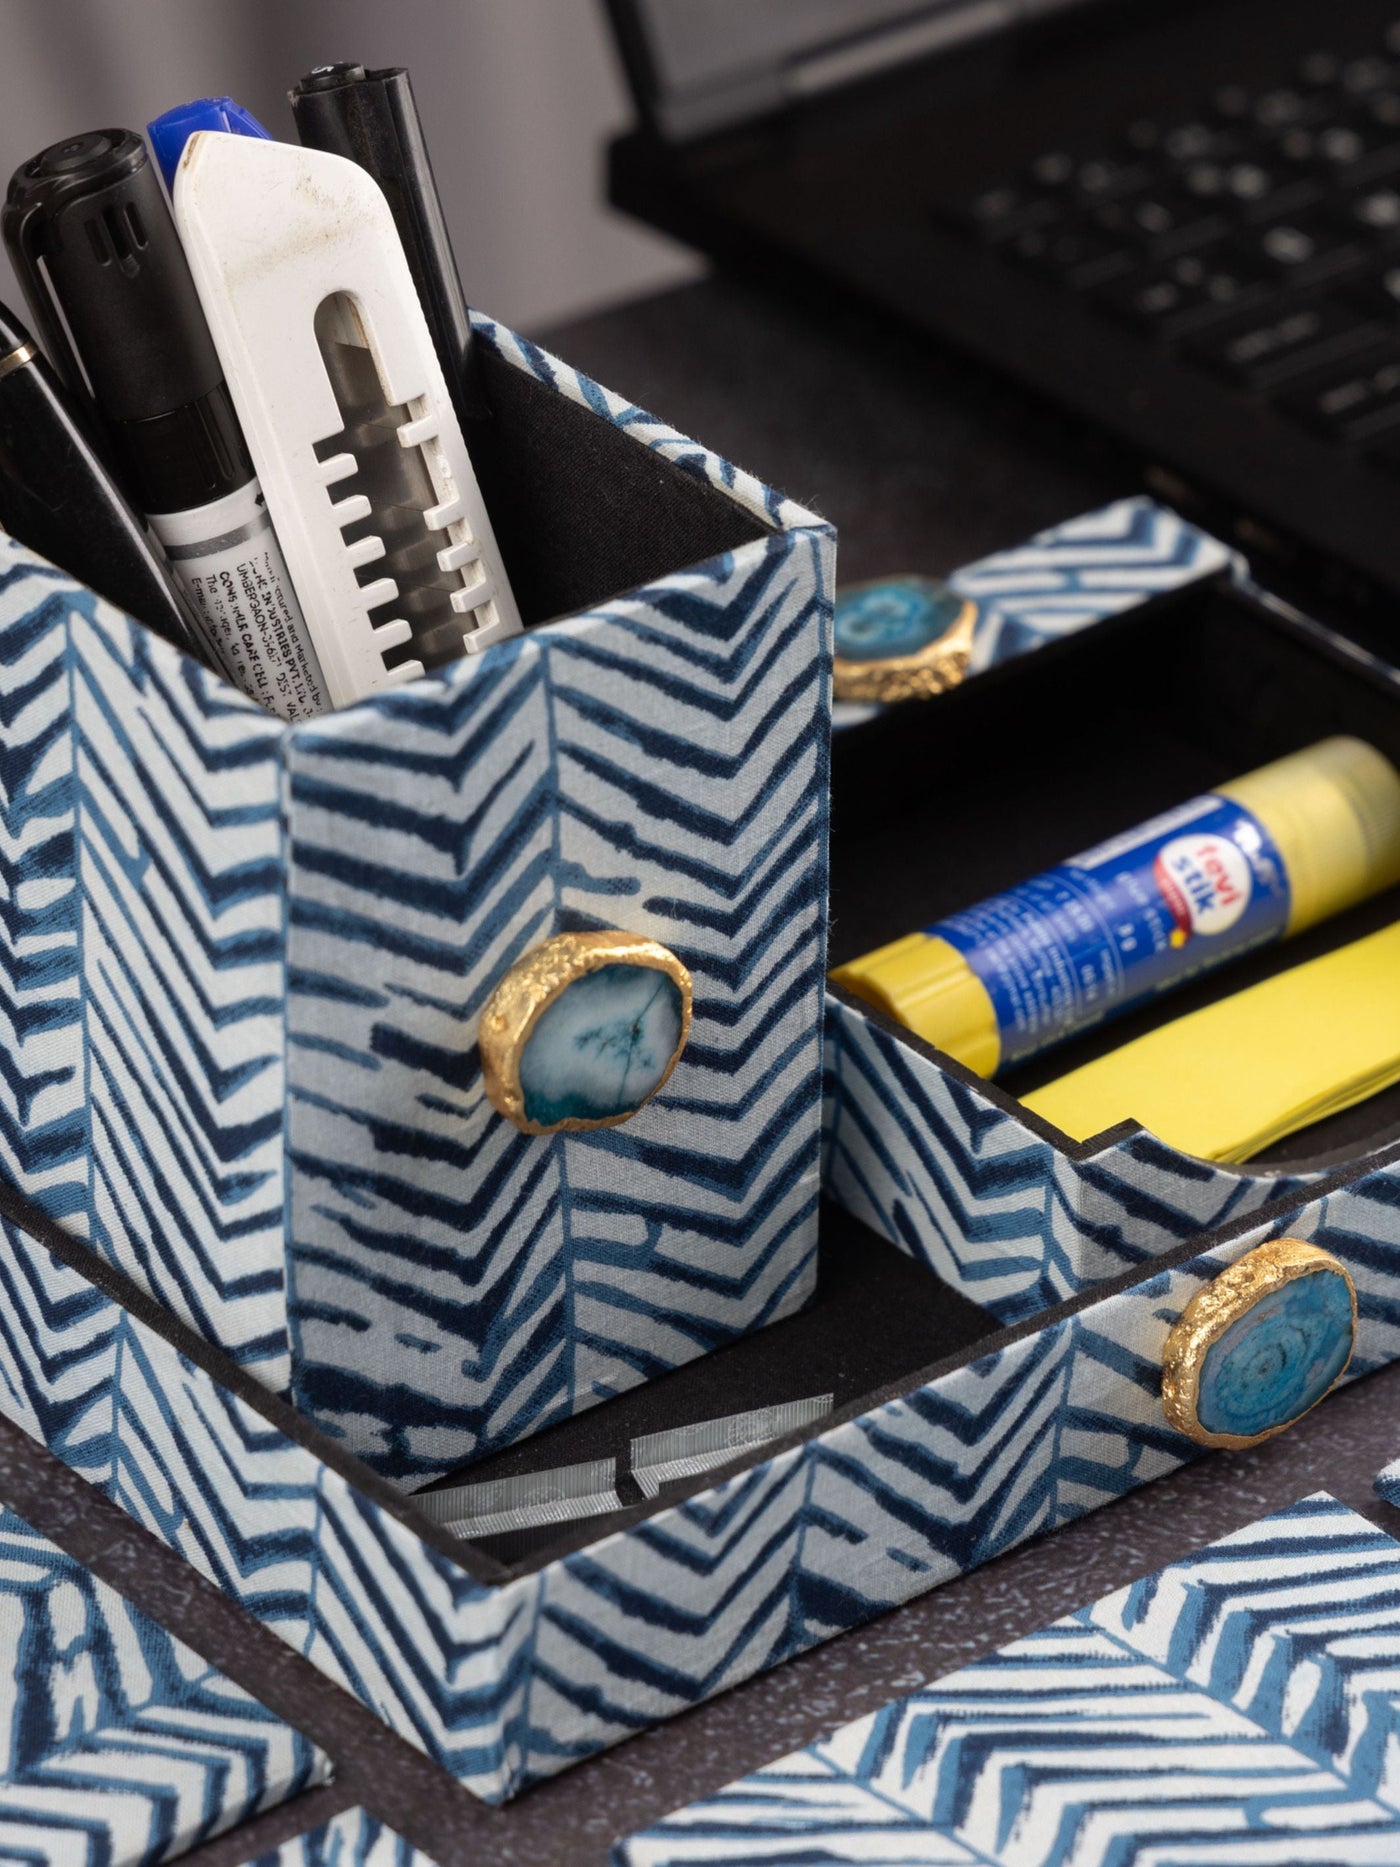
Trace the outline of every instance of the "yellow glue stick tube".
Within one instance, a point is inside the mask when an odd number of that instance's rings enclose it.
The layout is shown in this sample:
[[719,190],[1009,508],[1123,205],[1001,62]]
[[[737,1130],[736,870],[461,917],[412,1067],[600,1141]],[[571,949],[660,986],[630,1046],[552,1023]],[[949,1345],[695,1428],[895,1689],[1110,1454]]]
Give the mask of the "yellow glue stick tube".
[[1301,931],[1400,880],[1400,776],[1387,758],[1361,739],[1336,736],[1221,786],[1009,890],[835,969],[832,978],[986,1077],[1246,952]]

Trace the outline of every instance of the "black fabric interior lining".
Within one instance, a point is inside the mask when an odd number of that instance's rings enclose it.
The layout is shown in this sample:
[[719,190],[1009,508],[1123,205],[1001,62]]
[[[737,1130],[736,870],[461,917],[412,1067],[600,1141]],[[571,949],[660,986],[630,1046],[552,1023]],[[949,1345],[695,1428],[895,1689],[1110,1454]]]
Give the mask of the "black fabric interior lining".
[[[1166,598],[984,676],[926,707],[910,707],[836,738],[833,749],[831,963],[839,963],[1019,881],[1201,791],[1335,732],[1366,737],[1400,765],[1400,689],[1314,630],[1276,614],[1228,584],[1215,583]],[[1205,976],[1126,1018],[1114,1020],[1009,1072],[997,1086],[1015,1097],[1167,1021],[1377,929],[1400,916],[1399,889],[1308,932]],[[1400,1092],[1389,1092],[1282,1142],[1254,1165],[1318,1166],[1373,1148],[1400,1126]]]
[[481,368],[495,417],[472,431],[473,462],[522,619],[527,626],[580,611],[768,534],[768,528],[715,487],[640,444],[631,435],[506,362],[481,343]]

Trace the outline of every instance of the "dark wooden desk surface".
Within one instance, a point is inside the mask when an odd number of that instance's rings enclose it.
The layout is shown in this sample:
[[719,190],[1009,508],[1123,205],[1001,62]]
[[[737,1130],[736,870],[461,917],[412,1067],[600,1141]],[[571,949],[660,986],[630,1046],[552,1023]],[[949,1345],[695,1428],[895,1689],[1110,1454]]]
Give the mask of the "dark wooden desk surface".
[[[231,1867],[340,1808],[361,1802],[446,1867],[603,1867],[612,1840],[957,1666],[1302,1495],[1324,1488],[1400,1536],[1400,1515],[1375,1501],[1370,1480],[1400,1448],[1400,1365],[1345,1389],[1289,1434],[1247,1454],[1217,1455],[1140,1491],[558,1777],[500,1811],[486,1809],[15,1428],[0,1421],[0,1497],[328,1750],[337,1764],[337,1782],[187,1857],[193,1867]],[[571,325],[546,340],[570,361],[829,516],[840,527],[840,571],[847,581],[905,568],[938,573],[1136,487],[1132,465],[985,374],[844,321],[838,329],[722,281],[710,281]]]

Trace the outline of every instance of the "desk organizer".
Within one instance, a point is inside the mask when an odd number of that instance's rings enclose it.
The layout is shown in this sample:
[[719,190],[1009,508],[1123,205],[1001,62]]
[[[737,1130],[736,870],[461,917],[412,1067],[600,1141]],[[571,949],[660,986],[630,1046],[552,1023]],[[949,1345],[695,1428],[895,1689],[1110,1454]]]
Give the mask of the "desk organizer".
[[1191,1861],[1281,1867],[1391,1863],[1400,1855],[1400,1792],[1394,1780],[1393,1749],[1400,1722],[1400,1544],[1325,1493],[1317,1493],[978,1661],[671,1815],[615,1847],[613,1867],[735,1867],[738,1862],[877,1863],[886,1867],[1066,1867],[1070,1862]]
[[[0,986],[6,1085],[0,1104],[0,1160],[12,1180],[69,1230],[377,1468],[402,1481],[443,1471],[788,1312],[811,1291],[818,1194],[832,532],[820,521],[506,332],[485,325],[481,347],[498,418],[483,473],[527,632],[443,672],[299,727],[285,725],[16,546],[0,544],[0,688],[3,692],[6,955]],[[483,1006],[513,963],[556,933],[614,928],[662,942],[691,972],[695,999],[688,1045],[664,1090],[626,1124],[579,1133],[521,1134],[484,1096],[476,1033]]]
[[396,1730],[487,1800],[497,1800],[1183,1464],[1202,1450],[1166,1422],[1159,1385],[1166,1339],[1193,1297],[1266,1239],[1300,1237],[1331,1253],[1355,1281],[1359,1316],[1348,1380],[1400,1357],[1400,1146],[1355,1178],[1334,1177],[1040,1313],[1010,1330],[844,1214],[831,1213],[817,1298],[807,1310],[543,1433],[472,1472],[528,1456],[541,1471],[770,1395],[833,1393],[830,1415],[720,1469],[594,1520],[554,1526],[531,1551],[509,1564],[448,1535],[415,1504],[27,1202],[5,1191],[0,1405],[4,1411]]
[[[804,1120],[817,1088],[829,532],[697,453],[694,474],[741,490],[740,518],[761,536],[713,543],[722,556],[486,658],[290,737],[78,595],[17,556],[10,584],[10,861],[41,841],[51,794],[50,884],[36,861],[10,887],[32,1037],[6,1093],[53,1122],[8,1120],[20,1192],[0,1187],[0,1408],[479,1796],[494,1801],[1200,1455],[1163,1409],[1161,1362],[1192,1298],[1274,1239],[1311,1240],[1355,1286],[1357,1318],[1324,1359],[1351,1379],[1400,1356],[1400,1133],[1383,1098],[1355,1118],[1370,1127],[1307,1159],[1228,1173],[1176,1156],[1154,1180],[1148,1140],[1114,1132],[1096,1150],[1122,1146],[1100,1224],[1098,1160],[1020,1117],[1012,1092],[967,1079],[888,1030],[888,1077],[856,1123],[832,1067],[832,1187],[851,1203],[855,1131],[901,1166],[901,1136],[924,1146],[911,1059],[936,1071],[958,1117],[939,1142],[970,1191],[965,1219],[984,1263],[1001,1227],[1008,1274],[966,1276],[911,1200],[895,1249],[856,1213],[826,1208],[815,1300],[721,1346],[714,1328],[687,1337],[708,1352],[630,1387],[583,1411],[567,1388],[497,1431],[431,1430],[417,1392],[383,1390],[383,1413],[352,1427],[306,1353],[356,1352],[344,1312],[308,1311],[284,1350],[278,1308],[382,1235],[403,1128],[363,1124],[378,1154],[299,1153],[297,1137],[345,1134],[338,1102],[366,1055],[388,1072],[426,1067],[394,1022],[442,1008],[402,967],[424,947],[408,908],[370,909],[342,795],[387,839],[410,820],[389,744],[412,743],[415,799],[436,782],[443,742],[471,735],[509,793],[509,715],[490,708],[528,673],[568,725],[569,772],[619,786],[610,813],[590,788],[576,824],[562,784],[539,806],[562,840],[534,873],[551,911],[487,914],[493,929],[604,919],[590,877],[620,889],[663,849],[669,877],[626,896],[702,981],[718,979],[772,1018],[718,1017],[641,1121],[565,1156],[571,1213],[583,1185],[594,1300],[636,1290],[637,1260],[668,1238],[642,1201],[663,1173],[695,1228],[737,1186],[759,1215],[757,1263],[782,1261],[750,1323],[797,1301],[808,1258],[810,1199]],[[835,929],[852,952],[939,909],[913,900],[957,839],[962,896],[1075,845],[1322,730],[1360,730],[1396,752],[1400,686],[1220,572],[985,673],[956,695],[842,735],[833,764]],[[267,1211],[268,1187],[243,1162],[288,1164],[292,1187],[285,1299],[272,1219],[244,1230],[248,1277],[183,1288],[159,1193],[176,1140],[223,1131],[186,1115],[171,1075],[190,1043],[114,1043],[144,1002],[105,958],[110,909],[169,871],[166,842],[194,816],[190,754],[123,844],[103,669],[111,662],[180,744],[220,746],[219,830],[262,826],[262,864],[211,870],[197,900],[228,903],[226,971],[203,966],[188,1018],[206,1046],[189,1106],[203,1109],[224,1002],[285,1035],[287,1083],[236,1158],[247,1212]],[[471,1443],[470,1483],[594,1465],[618,1475],[615,1509],[512,1537],[455,1538],[402,1488]],[[581,423],[576,440],[627,451],[671,490],[687,445],[498,333],[492,379],[513,420]],[[639,1485],[623,1467],[637,1438],[816,1397],[805,1426],[710,1471]],[[585,685],[660,676],[667,687],[735,682],[687,716],[704,754],[669,803],[657,794],[672,728]],[[448,1071],[392,1076],[416,1137],[462,1107],[470,1050]],[[506,1176],[492,1197],[513,1251],[574,1222]],[[106,1076],[121,1059],[127,1085],[162,1083],[172,1124],[121,1115]],[[289,864],[287,1000],[277,997],[278,930],[259,920],[280,858]],[[745,1118],[710,1126],[701,1090],[723,1054],[744,1066],[713,1092]],[[355,1039],[366,970],[385,999],[379,1048]],[[586,499],[575,532],[559,499],[570,565],[600,544]],[[71,1067],[94,1061],[91,1171]],[[717,773],[710,847],[688,839],[697,790]],[[85,905],[79,955],[70,902],[75,792]],[[274,790],[250,803],[243,766],[281,774],[285,844]],[[722,1290],[711,1265],[685,1287],[690,1316]],[[510,1372],[517,1384],[560,1377],[545,1348]],[[558,613],[527,574],[511,573],[527,614]],[[254,1320],[242,1331],[210,1324],[211,1294]],[[109,1122],[145,1149],[137,1173],[108,1141]],[[622,776],[645,773],[647,842]],[[467,808],[448,784],[427,793],[456,826]],[[70,691],[94,723],[73,756]],[[1063,1241],[1079,1235],[1103,1256],[1076,1262]],[[227,1099],[264,1080],[230,1068]],[[303,1253],[300,1224],[337,1224]],[[1042,1145],[1033,1183],[1023,1133]],[[1048,1219],[1029,1225],[1032,1182]],[[1280,1393],[1275,1426],[1301,1409]]]
[[152,1867],[330,1778],[329,1762],[323,1753],[8,1509],[0,1510],[0,1859],[43,1867]]
[[[1254,588],[1234,559],[1179,549],[1189,573],[1157,595],[1144,575],[1140,597],[1073,638],[1034,640],[1035,657],[999,663],[924,709],[897,708],[836,738],[833,771],[833,961],[837,964],[1008,886],[1241,772],[1335,732],[1358,732],[1400,763],[1400,686],[1394,673]],[[1383,1095],[1240,1168],[1185,1156],[1129,1121],[1079,1144],[1027,1111],[1018,1095],[1149,1028],[1400,917],[1398,889],[1293,941],[1277,946],[989,1083],[838,987],[828,990],[825,1188],[833,1199],[1005,1323],[1015,1323],[1209,1228],[1294,1192],[1400,1136],[1400,1095]],[[1107,555],[1114,531],[1143,539],[1144,501],[1042,535],[1030,559],[1068,584],[1085,534],[1090,552]],[[1006,553],[1003,579],[1013,580],[1021,553]],[[868,816],[864,802],[879,790],[882,809]]]

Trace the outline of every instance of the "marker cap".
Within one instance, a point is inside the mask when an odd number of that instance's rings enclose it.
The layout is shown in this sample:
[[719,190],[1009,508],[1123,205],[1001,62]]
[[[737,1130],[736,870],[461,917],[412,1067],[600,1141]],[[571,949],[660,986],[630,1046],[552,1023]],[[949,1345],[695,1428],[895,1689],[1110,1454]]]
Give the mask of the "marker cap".
[[458,416],[469,429],[491,413],[482,383],[470,321],[409,75],[401,66],[372,69],[349,61],[319,66],[304,76],[288,95],[302,145],[354,161],[375,179],[387,199]]
[[149,514],[189,509],[227,494],[253,477],[203,312],[166,198],[141,137],[128,129],[104,129],[65,139],[23,163],[11,179],[3,212],[3,232],[44,347],[70,390],[86,401],[88,391],[126,471],[134,501]]
[[148,123],[147,133],[167,189],[173,191],[175,171],[189,137],[201,130],[213,130],[272,140],[270,133],[252,114],[229,96],[196,99],[174,107]]

